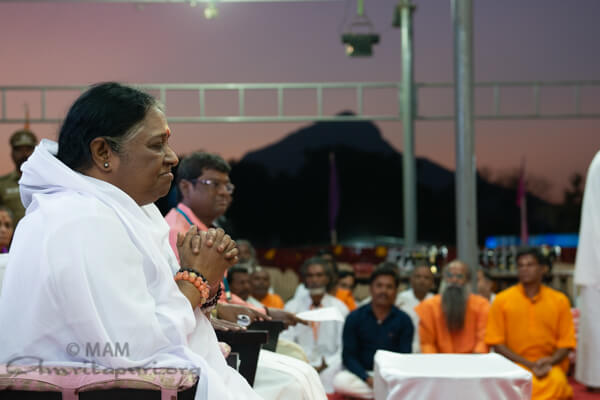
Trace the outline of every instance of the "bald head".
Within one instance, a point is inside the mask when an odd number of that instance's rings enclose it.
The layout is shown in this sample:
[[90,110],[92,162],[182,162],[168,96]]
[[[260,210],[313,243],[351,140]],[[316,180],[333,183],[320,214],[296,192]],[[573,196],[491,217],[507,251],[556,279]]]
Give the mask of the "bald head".
[[415,296],[420,300],[424,299],[428,292],[433,289],[434,285],[434,277],[429,266],[425,265],[420,265],[415,267],[411,275],[410,281],[411,287]]
[[446,283],[452,285],[463,286],[470,281],[470,270],[468,265],[463,261],[457,259],[449,263],[446,267],[444,271],[444,279]]

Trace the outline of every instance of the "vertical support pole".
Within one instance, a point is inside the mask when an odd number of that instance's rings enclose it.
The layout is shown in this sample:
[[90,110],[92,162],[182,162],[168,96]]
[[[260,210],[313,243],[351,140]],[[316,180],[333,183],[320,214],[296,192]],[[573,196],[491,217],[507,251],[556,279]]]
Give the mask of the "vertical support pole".
[[2,120],[6,119],[6,90],[4,89],[1,90],[2,104],[2,114],[1,116]]
[[578,116],[579,116],[581,107],[580,92],[580,87],[579,85],[575,85],[574,90],[575,111],[575,115]]
[[166,94],[166,88],[163,86],[162,85],[159,89],[159,95],[160,101],[165,108],[166,110],[167,106],[166,101],[167,101]]
[[41,112],[41,116],[40,118],[43,122],[46,118],[46,88],[42,88],[41,93],[40,100]]
[[364,107],[363,106],[363,86],[359,84],[356,89],[357,102],[357,106],[358,116],[361,117],[363,116]]
[[283,87],[279,86],[277,89],[277,101],[278,113],[278,117],[282,117],[284,113],[284,108],[283,91]]
[[473,0],[452,0],[452,12],[454,31],[454,59],[455,93],[456,165],[456,229],[458,257],[470,266],[472,283],[476,285],[476,270],[478,263],[476,180],[476,164],[474,140],[473,95]]
[[500,110],[500,89],[499,87],[496,83],[493,87],[493,91],[494,109],[494,116],[499,116]]
[[415,246],[417,241],[417,194],[415,148],[414,139],[415,97],[412,18],[415,6],[410,0],[400,0],[398,6],[400,13],[400,21],[402,49],[402,93],[401,104],[403,131],[403,195],[404,239],[406,248],[411,248]]
[[239,112],[239,116],[242,117],[245,115],[245,93],[244,88],[239,88],[238,91],[238,100]]
[[536,117],[540,117],[540,88],[538,84],[534,84],[533,88],[534,104],[534,113]]
[[318,117],[319,119],[323,117],[323,89],[321,85],[318,85],[316,89],[317,107],[317,111]]
[[201,119],[204,119],[205,115],[205,92],[204,88],[200,88],[198,93],[199,95],[199,99],[200,115]]

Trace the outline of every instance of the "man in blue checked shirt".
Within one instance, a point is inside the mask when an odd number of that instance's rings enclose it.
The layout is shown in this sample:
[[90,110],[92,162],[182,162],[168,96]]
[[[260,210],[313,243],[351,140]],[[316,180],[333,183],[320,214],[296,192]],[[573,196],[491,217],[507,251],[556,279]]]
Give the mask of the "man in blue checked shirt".
[[342,361],[345,369],[335,376],[333,384],[336,393],[358,398],[373,399],[373,389],[373,366],[375,352],[380,349],[400,353],[411,353],[414,328],[410,317],[394,305],[396,298],[399,280],[396,268],[383,266],[375,270],[370,279],[370,286],[371,302],[350,313],[346,319],[343,331],[343,342]]

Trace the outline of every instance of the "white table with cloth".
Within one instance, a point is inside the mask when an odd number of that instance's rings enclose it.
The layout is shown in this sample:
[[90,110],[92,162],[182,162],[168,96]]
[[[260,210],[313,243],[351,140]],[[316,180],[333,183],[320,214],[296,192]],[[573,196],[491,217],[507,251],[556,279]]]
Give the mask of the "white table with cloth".
[[525,400],[531,398],[532,376],[530,372],[500,355],[492,353],[486,354],[402,354],[379,350],[375,353],[374,366],[374,391],[376,400],[428,400],[439,399],[450,400],[454,399],[499,400]]

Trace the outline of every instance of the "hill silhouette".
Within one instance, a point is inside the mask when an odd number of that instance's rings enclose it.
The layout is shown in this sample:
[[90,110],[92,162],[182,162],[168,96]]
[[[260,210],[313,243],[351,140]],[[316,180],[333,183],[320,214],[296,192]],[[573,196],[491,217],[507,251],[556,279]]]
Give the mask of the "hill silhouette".
[[[403,237],[402,154],[396,151],[382,136],[376,125],[368,121],[354,122],[318,122],[292,133],[280,141],[261,149],[250,152],[237,162],[232,162],[231,178],[236,186],[234,201],[227,215],[237,237],[245,237],[260,246],[293,246],[328,243],[328,206],[329,152],[335,152],[340,190],[340,204],[337,229],[340,240],[378,235]],[[423,241],[455,244],[455,210],[454,173],[427,159],[417,158],[418,239]],[[519,210],[515,202],[517,192],[488,182],[478,177],[477,184],[479,236],[480,244],[489,235],[519,233]],[[536,197],[528,196],[530,231],[540,233],[556,230],[555,207]]]
[[[340,122],[318,122],[288,135],[281,140],[264,148],[249,152],[243,157],[242,162],[252,162],[264,165],[274,176],[280,173],[297,174],[305,163],[305,152],[340,146],[372,153],[379,153],[383,155],[389,155],[396,152],[390,144],[384,139],[376,126],[371,121],[342,121]],[[345,111],[338,115],[349,115],[353,113]]]

